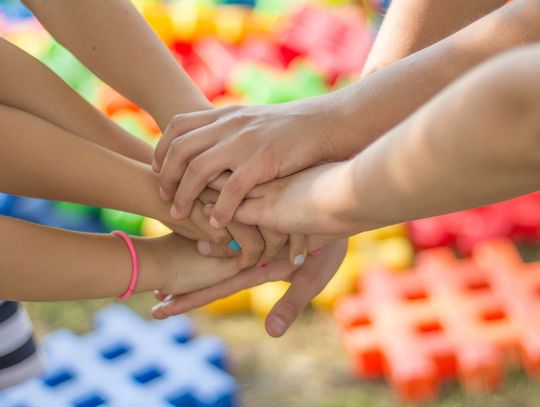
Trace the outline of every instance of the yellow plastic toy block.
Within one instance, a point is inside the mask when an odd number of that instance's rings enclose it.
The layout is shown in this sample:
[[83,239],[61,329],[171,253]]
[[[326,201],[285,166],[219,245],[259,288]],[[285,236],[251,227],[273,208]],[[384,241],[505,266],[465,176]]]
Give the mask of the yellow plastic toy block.
[[255,287],[251,289],[251,310],[256,316],[265,317],[270,311],[280,298],[284,295],[290,284],[286,282],[277,281],[279,282],[271,282]]

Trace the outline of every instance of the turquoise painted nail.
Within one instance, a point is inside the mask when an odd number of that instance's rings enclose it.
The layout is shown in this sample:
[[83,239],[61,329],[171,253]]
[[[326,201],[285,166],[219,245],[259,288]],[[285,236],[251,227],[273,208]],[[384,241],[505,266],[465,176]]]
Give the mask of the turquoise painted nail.
[[304,255],[297,255],[294,259],[294,264],[296,265],[300,265],[304,263]]
[[232,249],[233,250],[237,251],[241,250],[241,246],[235,241],[237,240],[233,240],[228,243],[228,247]]

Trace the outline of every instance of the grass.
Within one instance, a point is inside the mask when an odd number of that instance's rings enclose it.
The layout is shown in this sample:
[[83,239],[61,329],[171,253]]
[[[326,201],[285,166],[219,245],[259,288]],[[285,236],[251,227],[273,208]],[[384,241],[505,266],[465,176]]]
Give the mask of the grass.
[[[211,317],[200,311],[189,314],[196,322],[200,332],[219,335],[230,345],[232,372],[241,385],[242,405],[246,407],[274,407],[278,406],[311,407],[377,407],[414,406],[399,403],[383,381],[360,381],[350,375],[350,367],[331,317],[327,312],[308,311],[284,338],[277,340],[266,336],[262,322],[258,318],[247,315],[219,318]],[[494,394],[468,394],[455,384],[444,387],[438,400],[422,406],[427,407],[487,406],[492,407],[530,407],[540,405],[540,383],[527,378],[521,371],[512,371],[508,375],[505,385]],[[64,303],[27,303],[27,308],[35,324],[38,337],[60,327],[65,327],[81,334],[92,329],[92,314],[98,309],[113,301],[83,301]],[[154,301],[150,296],[142,295],[130,300],[128,305],[148,318],[149,310]]]

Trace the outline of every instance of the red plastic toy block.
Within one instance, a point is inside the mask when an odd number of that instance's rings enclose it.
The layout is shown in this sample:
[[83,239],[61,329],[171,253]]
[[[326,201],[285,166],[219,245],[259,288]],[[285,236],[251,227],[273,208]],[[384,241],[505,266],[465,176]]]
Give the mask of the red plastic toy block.
[[508,201],[480,208],[458,212],[447,215],[413,221],[408,224],[410,237],[415,247],[422,249],[452,245],[456,246],[462,253],[469,254],[476,244],[487,239],[502,237],[509,237],[517,240],[534,241],[540,239],[540,193],[534,193]]
[[282,54],[286,60],[290,61],[300,55],[309,57],[312,62],[330,78],[337,77],[344,74],[360,74],[373,39],[372,33],[367,30],[365,24],[365,18],[360,8],[355,6],[345,7],[332,11],[319,6],[310,5],[302,8],[290,19],[281,33]]
[[505,364],[510,361],[520,362],[528,373],[537,376],[540,372],[540,262],[524,264],[510,240],[493,240],[477,245],[471,259],[457,260],[449,248],[436,248],[419,253],[416,269],[404,273],[396,273],[381,269],[373,270],[363,276],[359,293],[340,302],[335,309],[336,320],[342,329],[345,346],[352,358],[357,375],[367,378],[385,376],[401,399],[412,401],[430,400],[436,395],[441,381],[457,377],[467,389],[494,390],[502,380]]

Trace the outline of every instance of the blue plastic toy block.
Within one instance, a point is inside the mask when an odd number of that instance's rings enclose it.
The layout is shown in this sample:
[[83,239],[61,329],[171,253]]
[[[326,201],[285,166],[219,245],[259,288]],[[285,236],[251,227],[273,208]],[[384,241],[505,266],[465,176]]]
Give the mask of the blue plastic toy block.
[[131,407],[236,407],[237,386],[233,377],[226,372],[226,349],[222,341],[215,337],[207,336],[195,337],[193,323],[186,317],[182,316],[162,321],[146,321],[125,306],[113,305],[95,315],[96,330],[80,338],[67,330],[54,331],[44,339],[43,346],[48,369],[44,376],[10,389],[0,395],[0,407],[96,407],[100,406]]
[[24,220],[49,226],[79,231],[95,233],[103,232],[104,228],[98,216],[93,214],[77,214],[59,210],[55,203],[47,200],[14,196],[0,193],[0,215],[10,216]]
[[219,3],[227,5],[236,5],[248,7],[253,8],[256,6],[256,0],[220,0]]
[[32,18],[31,12],[24,6],[20,0],[0,0],[0,12],[3,16],[9,20],[22,20]]

